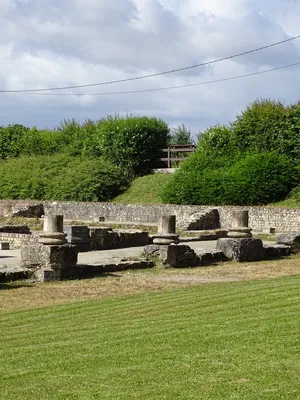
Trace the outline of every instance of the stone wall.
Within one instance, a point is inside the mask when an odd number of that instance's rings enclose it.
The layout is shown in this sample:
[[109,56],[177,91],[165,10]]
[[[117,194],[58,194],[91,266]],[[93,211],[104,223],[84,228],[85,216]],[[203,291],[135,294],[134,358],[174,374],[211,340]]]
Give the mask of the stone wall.
[[[235,207],[201,206],[188,206],[161,204],[146,205],[140,204],[128,205],[124,204],[104,203],[52,202],[44,202],[45,214],[63,214],[65,219],[87,221],[94,221],[94,218],[105,217],[105,221],[110,222],[132,222],[137,224],[148,223],[157,223],[160,216],[168,214],[175,214],[178,220],[188,218],[195,213],[204,213],[214,208],[218,209],[220,216],[220,227],[225,229],[231,227],[231,220],[232,210],[245,209],[249,209],[249,226],[255,230],[260,231],[271,227],[276,229],[276,231],[300,231],[300,209],[291,209],[267,207]],[[7,205],[7,201],[0,201],[0,216]],[[14,205],[17,206],[17,201],[13,201]]]
[[233,210],[245,209],[249,209],[249,226],[257,231],[262,231],[267,228],[273,227],[278,231],[300,231],[300,209],[290,209],[270,207],[234,207],[190,206],[162,204],[145,205],[141,204],[134,204],[92,203],[59,202],[45,204],[45,213],[63,214],[65,219],[84,220],[88,221],[101,216],[105,217],[105,221],[112,222],[120,222],[149,223],[156,223],[161,215],[175,214],[178,220],[189,218],[193,213],[204,213],[214,208],[218,209],[220,217],[220,223],[222,229],[231,228],[231,216]]
[[34,244],[38,241],[38,239],[37,235],[22,234],[14,233],[10,233],[0,232],[0,242],[6,242],[10,244],[10,248],[13,249],[17,249],[21,247],[21,245],[25,245]]
[[32,218],[35,217],[39,217],[44,214],[43,203],[32,200],[0,200],[0,217],[9,217],[13,216],[26,217]]

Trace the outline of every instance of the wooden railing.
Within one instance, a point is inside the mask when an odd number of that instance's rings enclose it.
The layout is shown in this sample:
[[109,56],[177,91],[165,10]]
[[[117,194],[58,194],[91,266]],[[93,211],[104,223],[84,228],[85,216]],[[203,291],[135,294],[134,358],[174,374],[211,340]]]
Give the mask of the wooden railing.
[[176,168],[179,166],[179,162],[187,159],[188,155],[183,157],[181,153],[194,153],[196,149],[196,145],[191,144],[183,145],[174,145],[167,148],[161,149],[160,148],[160,152],[165,153],[167,153],[167,157],[165,157],[159,158],[160,161],[167,162],[167,168],[171,168],[172,166],[172,162],[175,162]]

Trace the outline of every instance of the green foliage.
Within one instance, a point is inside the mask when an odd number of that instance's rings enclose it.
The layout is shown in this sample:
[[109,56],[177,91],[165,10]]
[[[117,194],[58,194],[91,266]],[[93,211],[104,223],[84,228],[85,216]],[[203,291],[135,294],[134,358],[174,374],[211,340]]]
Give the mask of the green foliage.
[[195,142],[193,138],[190,130],[186,128],[184,124],[183,123],[176,128],[172,128],[171,131],[170,136],[169,145],[177,145],[194,144]]
[[166,123],[159,119],[146,117],[135,117],[131,116],[124,118],[116,116],[114,117],[109,117],[101,123],[101,137],[103,141],[103,153],[108,160],[115,164],[120,166],[124,170],[132,172],[136,175],[140,175],[150,170],[154,167],[156,160],[159,156],[158,149],[166,147],[169,139],[169,129]]
[[286,117],[284,121],[280,139],[282,139],[278,143],[278,150],[280,153],[289,155],[292,158],[300,165],[300,101],[297,104],[289,106],[286,110]]
[[51,192],[46,195],[54,199],[59,200],[94,201],[107,201],[118,194],[127,187],[128,182],[118,167],[111,164],[101,158],[92,158],[88,159],[75,158],[70,161],[67,168],[62,169],[60,173],[54,177],[51,183]]
[[226,187],[226,196],[229,204],[243,205],[247,204],[254,205],[266,204],[281,200],[288,195],[288,194],[299,180],[299,169],[295,168],[293,162],[286,156],[278,154],[274,152],[266,153],[250,154],[235,164],[228,172]]
[[229,157],[245,154],[251,152],[266,152],[275,151],[293,158],[296,162],[300,163],[300,104],[293,105],[289,107],[285,107],[282,103],[266,99],[262,99],[254,102],[248,106],[244,112],[237,116],[236,120],[228,126],[222,125],[213,126],[202,133],[198,134],[198,150],[205,154],[217,157]]
[[236,147],[242,151],[250,151],[254,152],[278,150],[281,146],[285,136],[284,129],[284,122],[286,118],[286,110],[283,104],[269,99],[262,99],[254,102],[246,108],[246,109],[242,114],[237,116],[236,121],[232,124],[233,134],[233,140]]
[[265,204],[282,199],[289,193],[299,178],[299,171],[295,167],[292,161],[286,156],[273,152],[267,153],[249,154],[230,165],[227,158],[224,161],[223,167],[220,163],[221,158],[217,159],[215,164],[213,159],[205,156],[199,153],[184,164],[181,168],[172,178],[162,194],[163,201],[168,203],[183,204],[224,205],[252,205]]
[[25,156],[15,159],[0,162],[0,198],[13,199],[59,200],[88,201],[105,201],[109,200],[127,186],[128,182],[124,175],[117,166],[112,165],[101,158],[93,158],[85,159],[63,155],[55,156]]
[[0,127],[0,159],[6,159],[12,157],[18,157],[22,150],[22,140],[24,136],[29,129],[21,125],[9,125],[6,127]]
[[236,154],[237,149],[233,142],[233,135],[232,128],[225,125],[217,125],[212,127],[211,127],[204,131],[199,133],[198,138],[198,143],[197,150],[213,158],[218,157],[231,157],[235,152]]

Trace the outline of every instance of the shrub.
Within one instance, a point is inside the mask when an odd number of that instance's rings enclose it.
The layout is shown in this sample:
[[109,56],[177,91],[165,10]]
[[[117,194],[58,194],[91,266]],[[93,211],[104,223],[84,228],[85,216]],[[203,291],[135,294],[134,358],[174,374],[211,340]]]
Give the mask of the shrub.
[[223,205],[251,205],[266,204],[283,199],[290,191],[299,179],[299,171],[288,157],[272,152],[269,153],[249,154],[237,161],[232,165],[228,164],[226,159],[222,167],[206,157],[200,154],[191,157],[172,178],[163,193],[162,197],[164,202],[180,204]]
[[224,125],[218,125],[211,127],[198,134],[198,151],[200,151],[206,155],[213,157],[231,157],[238,150],[233,141],[233,133],[231,127]]
[[23,137],[29,129],[21,125],[9,125],[6,127],[0,127],[0,159],[5,159],[13,157],[17,157],[22,151],[22,139]]
[[25,156],[15,159],[0,162],[0,197],[10,199],[62,200],[85,201],[106,201],[118,194],[127,186],[128,182],[124,175],[118,167],[114,166],[100,158],[92,158],[88,159],[76,158],[65,155],[59,155],[55,156]]
[[124,173],[121,172],[120,168],[109,163],[101,158],[74,158],[68,165],[68,167],[63,169],[58,175],[53,178],[47,197],[57,200],[64,200],[68,201],[72,200],[81,201],[107,201],[119,194],[129,185]]
[[261,99],[263,100],[258,100],[249,105],[243,113],[237,116],[236,120],[232,125],[234,146],[243,152],[260,152],[278,150],[281,146],[281,142],[284,138],[284,122],[286,118],[286,110],[283,104],[269,99]]
[[116,116],[114,117],[109,117],[104,121],[102,121],[100,127],[103,150],[105,157],[113,163],[120,166],[124,170],[132,172],[136,175],[141,175],[155,167],[156,160],[159,156],[158,149],[166,147],[169,139],[169,129],[166,123],[161,120],[156,118],[140,117],[130,117],[123,118]]
[[278,151],[282,154],[288,155],[296,161],[300,165],[300,101],[298,103],[287,108],[286,113],[286,117],[283,126],[282,134],[280,142],[278,146]]
[[299,169],[295,167],[294,163],[285,155],[280,155],[275,152],[250,154],[243,159],[237,162],[230,170],[227,178],[226,191],[226,197],[228,200],[228,204],[243,205],[257,205],[266,204],[284,199],[299,180]]

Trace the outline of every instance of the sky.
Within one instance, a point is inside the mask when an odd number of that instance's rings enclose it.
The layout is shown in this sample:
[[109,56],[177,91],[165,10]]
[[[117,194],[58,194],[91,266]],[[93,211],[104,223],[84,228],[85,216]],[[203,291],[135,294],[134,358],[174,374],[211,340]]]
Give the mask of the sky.
[[[299,35],[300,0],[0,0],[0,90],[37,89],[91,84],[133,78],[203,63],[261,47]],[[159,117],[173,127],[183,123],[195,134],[217,124],[226,124],[244,110],[247,105],[259,98],[271,98],[289,104],[298,101],[300,97],[300,66],[235,80],[176,89],[140,93],[96,96],[92,93],[112,93],[186,85],[232,77],[261,71],[300,62],[300,38],[287,43],[232,59],[180,72],[115,84],[34,94],[24,93],[0,93],[0,125],[17,124],[51,129],[64,119],[74,118],[80,122],[88,118],[95,120],[110,114],[149,116]],[[73,94],[66,96],[51,95],[58,93]]]

